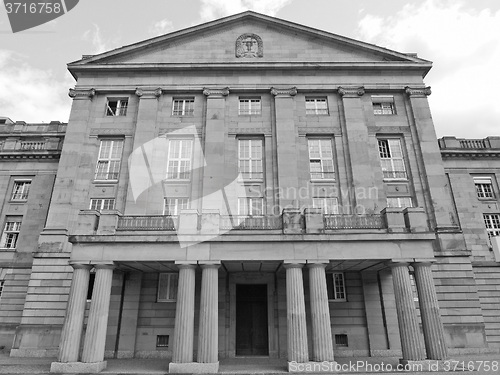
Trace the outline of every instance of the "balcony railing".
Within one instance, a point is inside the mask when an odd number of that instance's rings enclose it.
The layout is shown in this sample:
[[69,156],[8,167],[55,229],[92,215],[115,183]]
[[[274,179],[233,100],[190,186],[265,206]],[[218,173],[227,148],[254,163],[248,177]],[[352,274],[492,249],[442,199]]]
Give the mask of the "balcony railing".
[[20,149],[23,150],[44,150],[45,148],[45,142],[43,141],[39,141],[37,142],[21,142],[20,145]]
[[324,217],[324,225],[326,230],[337,229],[382,229],[386,227],[386,225],[381,215],[347,215],[325,214]]
[[165,215],[161,216],[124,216],[118,218],[117,230],[147,230],[170,231],[175,231],[178,224],[178,216],[170,216]]
[[235,215],[231,216],[220,216],[220,228],[224,230],[236,229],[247,230],[271,230],[275,229],[278,230],[282,229],[282,220],[281,216],[240,216]]
[[469,149],[483,149],[488,148],[489,145],[487,145],[484,139],[461,139],[463,140],[459,140],[460,146],[460,148]]

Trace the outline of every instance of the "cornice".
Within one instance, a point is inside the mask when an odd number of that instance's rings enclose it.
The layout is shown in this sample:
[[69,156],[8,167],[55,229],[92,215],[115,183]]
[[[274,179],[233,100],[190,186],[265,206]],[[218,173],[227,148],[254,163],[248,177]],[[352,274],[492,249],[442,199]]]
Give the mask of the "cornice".
[[500,158],[500,150],[496,150],[480,149],[476,150],[472,149],[441,149],[441,154],[443,158]]
[[136,88],[135,94],[140,98],[143,99],[159,98],[160,97],[162,93],[162,89],[158,87],[159,88]]
[[337,90],[340,96],[342,97],[351,98],[360,97],[364,95],[365,93],[365,89],[363,86],[353,87],[345,87],[339,86]]
[[425,97],[431,95],[431,88],[430,86],[426,87],[414,88],[408,86],[406,87],[405,88],[405,93],[410,97]]
[[96,94],[96,90],[94,88],[86,89],[74,89],[70,88],[68,94],[71,98],[76,99],[92,99],[92,97]]
[[226,88],[204,88],[203,90],[203,94],[208,97],[221,97],[229,95],[230,92],[229,87],[224,87]]
[[276,97],[291,97],[296,95],[297,93],[297,88],[295,87],[281,89],[272,87],[270,91],[272,95],[273,95]]

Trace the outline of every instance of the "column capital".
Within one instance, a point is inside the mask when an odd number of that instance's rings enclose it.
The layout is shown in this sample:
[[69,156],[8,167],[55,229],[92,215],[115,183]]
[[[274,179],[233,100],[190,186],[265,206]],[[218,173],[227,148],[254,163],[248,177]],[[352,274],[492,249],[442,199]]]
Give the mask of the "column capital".
[[401,267],[409,267],[411,261],[403,260],[400,261],[396,260],[392,260],[394,261],[387,262],[387,264],[390,268]]
[[199,266],[203,269],[210,269],[208,268],[218,269],[221,265],[220,261],[201,261],[197,263],[199,264]]
[[295,87],[281,89],[272,87],[270,91],[272,95],[273,95],[276,97],[291,97],[296,95],[297,93],[297,88]]
[[337,90],[339,94],[341,97],[352,98],[360,97],[364,95],[365,91],[364,86],[352,87],[345,87],[339,86]]
[[307,267],[310,268],[326,268],[326,266],[330,263],[327,261],[322,261],[318,260],[320,261],[313,261],[309,262],[308,260]]
[[415,259],[415,261],[411,263],[412,268],[432,266],[432,262],[433,263],[436,261],[434,260],[421,260]]
[[115,269],[116,267],[116,265],[115,264],[111,262],[112,263],[99,263],[93,264],[93,265],[96,270],[105,269]]
[[88,89],[74,89],[70,88],[68,94],[71,98],[76,99],[92,99],[92,97],[96,94],[96,90],[94,88]]
[[283,265],[285,269],[294,268],[302,268],[304,267],[304,263],[300,263],[299,262],[295,263],[284,263],[284,265]]
[[407,86],[405,88],[405,93],[410,97],[425,97],[431,95],[431,88],[430,86],[424,87],[414,88]]
[[224,87],[226,88],[204,88],[203,90],[203,94],[209,98],[211,97],[214,98],[223,97],[229,95],[230,92],[229,87]]
[[162,93],[162,89],[158,87],[159,88],[136,88],[135,94],[140,98],[143,99],[151,99],[158,98],[160,97]]
[[80,262],[76,262],[70,261],[69,264],[74,269],[85,269],[90,270],[94,267],[92,264]]

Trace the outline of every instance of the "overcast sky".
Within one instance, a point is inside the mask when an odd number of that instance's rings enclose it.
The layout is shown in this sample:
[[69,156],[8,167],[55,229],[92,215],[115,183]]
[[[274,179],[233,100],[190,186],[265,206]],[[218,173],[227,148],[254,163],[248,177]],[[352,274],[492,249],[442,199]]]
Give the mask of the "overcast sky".
[[491,135],[500,135],[500,107],[497,90],[500,86],[500,1],[494,0],[275,0],[80,0],[79,4],[65,15],[39,27],[12,34],[5,9],[0,10],[0,115],[29,122],[67,121],[71,104],[67,91],[76,84],[65,68],[67,63],[80,59],[82,54],[95,54],[228,15],[251,9],[255,11],[402,52],[416,52],[420,57],[433,61],[434,65],[424,82],[433,88],[429,99],[438,136],[449,135],[465,138],[481,138]]

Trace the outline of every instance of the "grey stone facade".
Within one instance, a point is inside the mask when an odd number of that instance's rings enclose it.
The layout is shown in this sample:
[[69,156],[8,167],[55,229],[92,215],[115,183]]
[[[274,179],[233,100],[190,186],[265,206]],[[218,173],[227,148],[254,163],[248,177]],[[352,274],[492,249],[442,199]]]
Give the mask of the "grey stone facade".
[[[422,80],[431,67],[430,61],[251,12],[246,12],[70,63],[68,68],[77,81],[60,161],[51,165],[57,173],[46,208],[34,216],[24,213],[31,232],[20,235],[20,241],[29,241],[30,264],[10,272],[24,282],[25,300],[18,298],[15,321],[3,320],[8,283],[0,301],[0,327],[11,325],[11,356],[58,356],[53,371],[102,370],[107,357],[163,357],[170,361],[170,372],[215,372],[220,358],[257,354],[300,362],[334,360],[334,356],[401,356],[403,360],[444,359],[448,354],[499,352],[498,315],[500,266],[490,247],[482,214],[498,213],[499,141],[490,137],[488,147],[464,148],[447,137],[437,141],[427,98],[431,91]],[[473,178],[477,174],[494,180],[494,198],[478,201]],[[245,322],[260,329],[258,337],[246,337]],[[0,196],[8,200],[10,184],[1,180]],[[252,318],[245,318],[244,306],[255,310]],[[249,157],[244,148],[258,151]],[[31,168],[43,168],[41,160]]]

